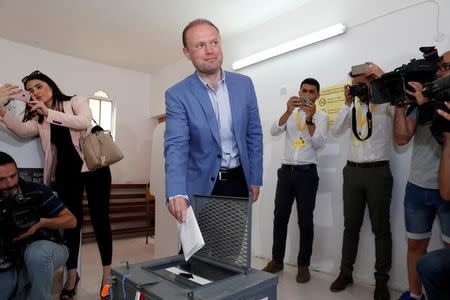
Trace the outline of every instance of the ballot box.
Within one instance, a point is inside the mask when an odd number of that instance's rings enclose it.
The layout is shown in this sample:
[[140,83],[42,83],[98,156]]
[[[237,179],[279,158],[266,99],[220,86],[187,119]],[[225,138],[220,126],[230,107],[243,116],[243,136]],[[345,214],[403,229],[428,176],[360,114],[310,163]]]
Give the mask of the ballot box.
[[141,300],[146,299],[165,299],[169,300],[188,299],[276,299],[276,288],[278,281],[277,275],[257,270],[251,268],[251,222],[252,202],[247,198],[196,195],[193,200],[192,206],[206,245],[185,262],[183,254],[130,265],[126,264],[113,268],[112,272],[115,279],[112,287],[113,299]]

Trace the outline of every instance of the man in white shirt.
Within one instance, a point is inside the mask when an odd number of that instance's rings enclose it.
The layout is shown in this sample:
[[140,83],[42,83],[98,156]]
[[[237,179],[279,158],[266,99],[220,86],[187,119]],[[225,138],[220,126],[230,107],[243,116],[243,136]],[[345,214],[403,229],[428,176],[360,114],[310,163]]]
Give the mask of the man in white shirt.
[[328,117],[326,113],[316,109],[315,101],[320,97],[320,86],[318,81],[312,78],[307,78],[301,83],[299,97],[293,96],[287,102],[286,110],[271,128],[271,134],[275,136],[286,132],[285,139],[285,151],[282,160],[282,166],[278,170],[278,179],[275,200],[272,259],[264,269],[264,271],[274,273],[282,270],[285,251],[288,224],[294,197],[297,203],[298,221],[300,232],[300,243],[298,257],[298,267],[297,282],[304,283],[310,280],[309,268],[313,242],[313,214],[319,179],[317,172],[317,151],[326,144],[328,125]]
[[383,71],[375,64],[367,63],[368,69],[362,74],[349,74],[352,78],[352,86],[345,85],[345,103],[337,114],[333,130],[339,134],[349,127],[353,130],[349,142],[348,161],[343,170],[343,198],[344,228],[341,267],[341,272],[330,288],[333,292],[341,291],[353,283],[352,275],[353,267],[357,254],[360,229],[363,223],[365,209],[367,204],[373,232],[375,236],[375,253],[376,257],[375,270],[376,285],[374,299],[390,299],[387,283],[391,266],[391,259],[392,243],[390,225],[390,207],[393,181],[389,165],[389,155],[392,139],[392,119],[393,111],[388,104],[376,105],[371,102],[370,81],[382,75]]

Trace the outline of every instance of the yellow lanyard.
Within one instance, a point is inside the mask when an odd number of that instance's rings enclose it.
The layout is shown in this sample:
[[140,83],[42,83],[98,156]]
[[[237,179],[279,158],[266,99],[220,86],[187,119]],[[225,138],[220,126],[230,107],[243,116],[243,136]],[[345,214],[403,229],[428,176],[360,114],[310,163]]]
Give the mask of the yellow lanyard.
[[[293,147],[296,149],[302,148],[305,146],[305,142],[302,137],[301,134],[306,127],[306,123],[305,121],[302,127],[301,124],[299,112],[299,111],[297,111],[296,114],[296,121],[297,127],[299,131],[299,137],[295,139],[293,143]],[[306,122],[306,117],[305,120]]]
[[306,124],[306,118],[305,116],[305,121],[302,127],[300,118],[299,109],[296,114],[296,121],[297,127],[301,134],[301,131],[302,133],[304,129],[305,129],[307,125]]
[[[367,124],[367,118],[363,118],[362,109],[362,104],[360,103],[357,110],[357,120],[358,128],[361,130],[363,126]],[[378,105],[374,104],[372,105],[371,106],[369,102],[370,108],[370,110],[373,114],[376,110]]]

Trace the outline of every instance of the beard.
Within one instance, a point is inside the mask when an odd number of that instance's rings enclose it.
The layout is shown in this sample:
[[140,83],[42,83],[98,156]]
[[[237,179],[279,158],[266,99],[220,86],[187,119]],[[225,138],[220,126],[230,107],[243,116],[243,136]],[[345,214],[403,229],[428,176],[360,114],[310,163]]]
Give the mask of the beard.
[[19,196],[19,187],[20,186],[16,185],[12,187],[7,189],[0,190],[0,199],[10,199],[15,198],[18,194]]

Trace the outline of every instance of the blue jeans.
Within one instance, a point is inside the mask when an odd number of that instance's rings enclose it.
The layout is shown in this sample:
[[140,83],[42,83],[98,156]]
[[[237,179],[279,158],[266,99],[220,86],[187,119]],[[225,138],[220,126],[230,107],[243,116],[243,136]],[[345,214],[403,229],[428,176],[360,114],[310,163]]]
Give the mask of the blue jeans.
[[[68,250],[66,246],[45,240],[40,240],[32,243],[26,247],[22,263],[18,268],[13,268],[5,272],[0,272],[0,299],[8,299],[25,300],[29,292],[29,299],[38,300],[52,300],[51,292],[54,271],[65,264],[68,257]],[[17,286],[16,294],[14,293]]]
[[417,271],[419,274],[425,288],[429,300],[450,299],[450,248],[444,248],[429,253],[420,259],[417,264]]
[[408,238],[418,240],[427,239],[431,237],[432,228],[436,215],[438,216],[441,227],[442,238],[445,242],[450,243],[450,204],[442,199],[437,189],[426,189],[408,182],[406,187],[404,200],[405,216],[405,224]]

